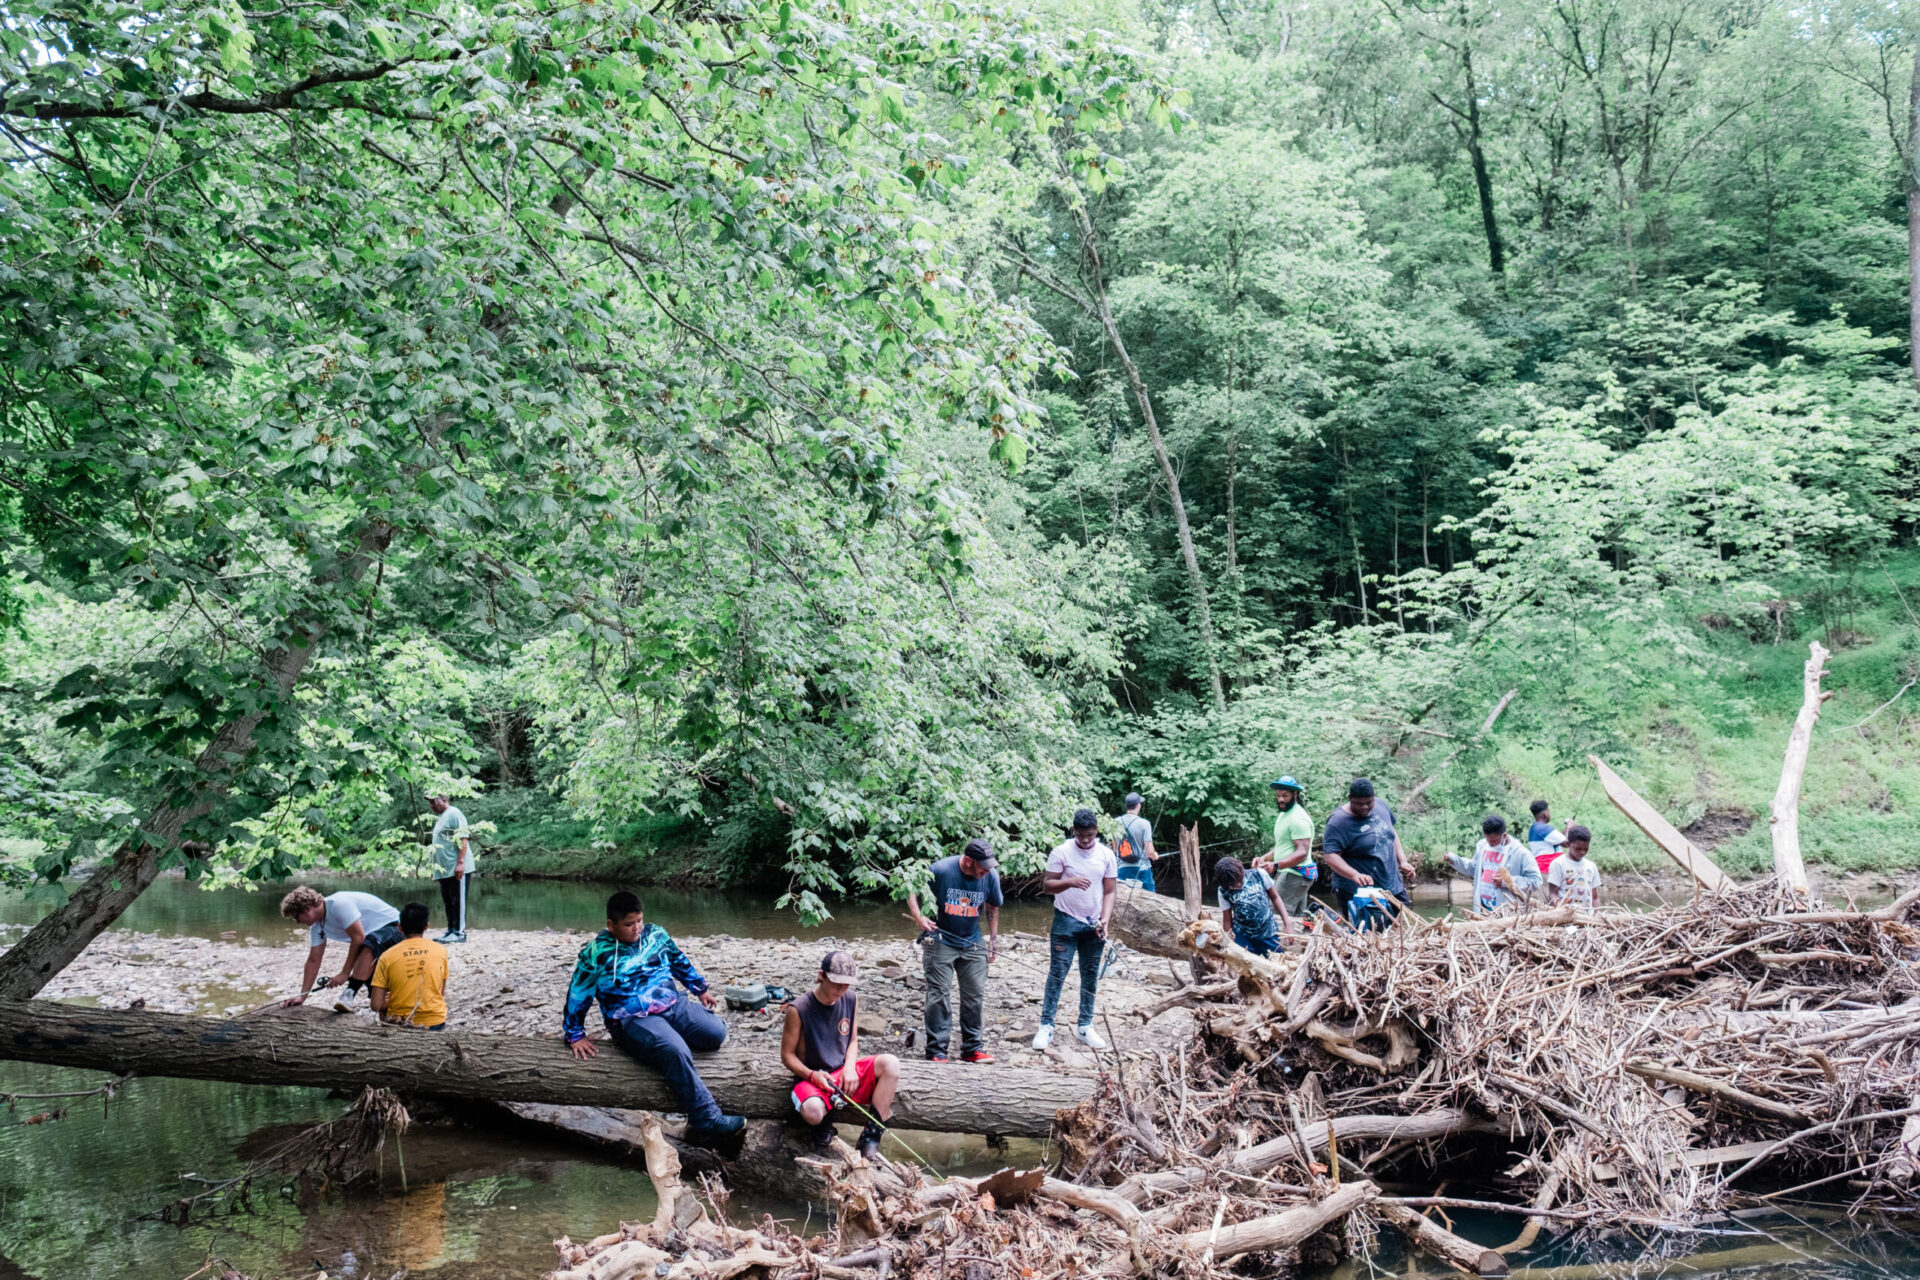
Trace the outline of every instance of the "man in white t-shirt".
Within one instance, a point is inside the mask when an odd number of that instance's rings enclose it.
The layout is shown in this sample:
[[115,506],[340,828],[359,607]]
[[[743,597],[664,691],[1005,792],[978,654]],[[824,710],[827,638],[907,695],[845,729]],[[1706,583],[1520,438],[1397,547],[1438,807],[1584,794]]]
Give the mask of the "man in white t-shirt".
[[1100,968],[1117,889],[1118,867],[1115,853],[1099,839],[1098,818],[1091,809],[1076,811],[1070,838],[1055,849],[1048,859],[1042,890],[1054,896],[1054,914],[1050,937],[1050,961],[1039,1027],[1031,1046],[1042,1051],[1052,1043],[1055,1016],[1066,976],[1077,955],[1080,966],[1080,999],[1076,1038],[1093,1049],[1106,1049],[1106,1042],[1092,1027]]
[[316,889],[303,885],[287,893],[281,904],[281,914],[309,928],[309,952],[299,993],[284,1002],[287,1007],[301,1005],[315,988],[329,939],[347,944],[347,955],[338,975],[321,985],[336,992],[332,1007],[339,1012],[352,1012],[382,953],[404,940],[398,921],[400,912],[375,895],[347,890],[323,897]]
[[1566,830],[1564,852],[1552,862],[1547,875],[1548,900],[1550,904],[1566,903],[1582,910],[1591,910],[1600,904],[1601,873],[1589,857],[1591,834],[1586,826],[1575,824]]

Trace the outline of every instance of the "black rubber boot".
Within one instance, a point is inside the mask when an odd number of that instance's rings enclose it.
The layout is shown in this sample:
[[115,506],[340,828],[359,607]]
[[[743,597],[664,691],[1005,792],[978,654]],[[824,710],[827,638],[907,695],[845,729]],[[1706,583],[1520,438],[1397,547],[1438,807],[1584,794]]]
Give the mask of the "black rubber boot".
[[879,1123],[869,1122],[863,1129],[856,1143],[856,1150],[866,1160],[877,1162],[881,1159],[881,1145],[886,1132],[885,1128]]
[[713,1148],[743,1133],[745,1126],[744,1118],[737,1115],[722,1115],[721,1119],[713,1126],[700,1126],[688,1125],[684,1139],[691,1145]]

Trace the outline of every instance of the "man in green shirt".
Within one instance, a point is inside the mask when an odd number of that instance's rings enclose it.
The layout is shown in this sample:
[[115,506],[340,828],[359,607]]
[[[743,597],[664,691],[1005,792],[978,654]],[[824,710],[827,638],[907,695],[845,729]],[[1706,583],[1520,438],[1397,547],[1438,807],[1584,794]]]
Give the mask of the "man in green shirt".
[[1254,866],[1273,872],[1290,922],[1304,918],[1311,887],[1317,869],[1311,858],[1313,823],[1301,798],[1303,787],[1290,775],[1275,780],[1272,784],[1278,810],[1274,825],[1274,849],[1268,857],[1255,860]]
[[436,817],[430,838],[433,851],[434,875],[440,888],[447,917],[447,931],[436,940],[442,944],[467,942],[465,919],[467,881],[474,869],[474,858],[468,835],[468,823],[461,810],[452,805],[447,794],[429,797],[429,805]]

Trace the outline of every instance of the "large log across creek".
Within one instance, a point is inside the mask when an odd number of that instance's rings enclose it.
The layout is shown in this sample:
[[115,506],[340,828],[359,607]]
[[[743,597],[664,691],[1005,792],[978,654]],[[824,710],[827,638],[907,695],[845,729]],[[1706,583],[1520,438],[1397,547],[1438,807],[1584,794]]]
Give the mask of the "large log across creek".
[[[489,1033],[423,1031],[304,1011],[224,1020],[146,1011],[111,1010],[41,1001],[0,1001],[0,1058],[137,1075],[345,1089],[372,1086],[436,1098],[677,1110],[663,1079],[606,1043],[594,1059],[574,1060],[560,1040]],[[899,1128],[1044,1138],[1059,1110],[1077,1106],[1092,1095],[1093,1079],[1032,1068],[904,1062],[892,1123]],[[791,1076],[767,1050],[727,1044],[714,1053],[695,1055],[702,1076],[724,1109],[750,1117],[777,1119],[791,1116]]]

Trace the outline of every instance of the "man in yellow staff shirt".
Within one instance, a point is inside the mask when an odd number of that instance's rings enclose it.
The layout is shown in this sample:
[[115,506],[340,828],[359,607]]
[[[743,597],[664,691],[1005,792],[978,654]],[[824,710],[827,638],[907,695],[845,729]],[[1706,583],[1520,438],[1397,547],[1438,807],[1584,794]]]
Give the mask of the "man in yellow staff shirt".
[[445,987],[448,975],[448,954],[445,947],[422,936],[428,924],[428,908],[423,904],[411,901],[400,911],[399,924],[404,940],[383,953],[370,981],[372,1009],[388,1021],[429,1029],[443,1029],[446,1019]]

